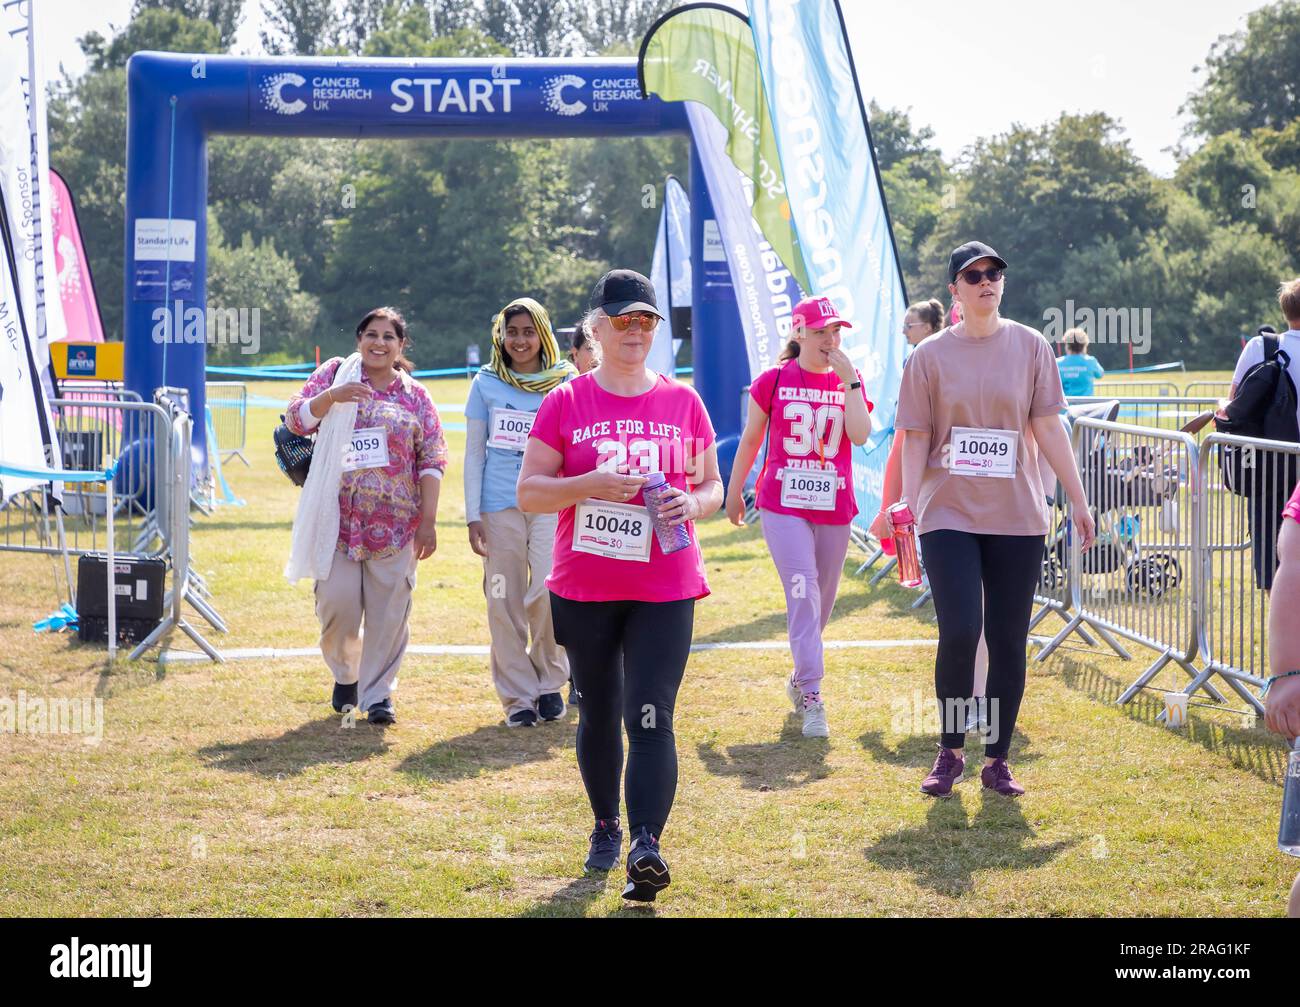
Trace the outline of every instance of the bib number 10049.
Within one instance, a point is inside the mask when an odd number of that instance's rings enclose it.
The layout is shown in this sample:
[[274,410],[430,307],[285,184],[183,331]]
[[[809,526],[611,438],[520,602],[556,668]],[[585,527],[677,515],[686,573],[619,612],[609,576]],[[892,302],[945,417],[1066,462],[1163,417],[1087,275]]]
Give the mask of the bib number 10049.
[[1000,478],[1015,478],[1017,462],[1018,432],[1011,430],[953,427],[950,443],[950,471],[957,475]]

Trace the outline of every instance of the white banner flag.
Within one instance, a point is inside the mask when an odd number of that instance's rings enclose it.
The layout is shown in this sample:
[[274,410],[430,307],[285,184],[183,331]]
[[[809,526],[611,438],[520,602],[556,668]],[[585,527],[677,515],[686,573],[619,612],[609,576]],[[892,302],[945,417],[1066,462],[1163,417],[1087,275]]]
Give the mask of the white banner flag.
[[[53,441],[53,426],[42,376],[48,371],[49,353],[38,342],[35,232],[39,215],[34,188],[32,135],[24,82],[29,79],[29,61],[25,40],[0,32],[0,188],[5,216],[0,264],[0,372],[0,462],[40,470],[60,461]],[[1,476],[0,487],[4,499],[40,484],[39,480],[14,476]]]

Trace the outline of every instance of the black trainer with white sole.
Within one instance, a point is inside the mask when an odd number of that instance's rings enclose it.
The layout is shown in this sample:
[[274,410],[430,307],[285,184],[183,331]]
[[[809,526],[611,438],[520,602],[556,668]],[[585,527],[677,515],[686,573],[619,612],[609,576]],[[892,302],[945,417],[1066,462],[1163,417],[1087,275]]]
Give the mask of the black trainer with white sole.
[[658,840],[643,826],[635,833],[627,860],[627,883],[622,893],[624,899],[629,901],[654,902],[657,894],[670,884],[669,868],[660,851]]
[[605,872],[611,870],[617,863],[621,850],[623,835],[618,818],[597,821],[589,839],[590,844],[589,852],[584,865],[585,870],[589,872],[596,871]]

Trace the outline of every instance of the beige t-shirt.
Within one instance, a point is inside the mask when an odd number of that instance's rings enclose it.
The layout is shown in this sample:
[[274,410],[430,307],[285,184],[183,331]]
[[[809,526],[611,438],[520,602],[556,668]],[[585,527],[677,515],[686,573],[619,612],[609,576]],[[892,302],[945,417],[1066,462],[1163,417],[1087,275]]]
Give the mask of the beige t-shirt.
[[[976,533],[1014,535],[1045,535],[1050,525],[1043,486],[1032,446],[1031,418],[1056,414],[1067,406],[1052,349],[1040,331],[1006,319],[992,336],[979,340],[945,328],[918,345],[904,368],[895,428],[931,433],[931,447],[919,493],[917,523],[920,532],[948,529]],[[954,450],[953,428],[1015,431],[1015,476],[1010,478],[956,474],[946,465]]]

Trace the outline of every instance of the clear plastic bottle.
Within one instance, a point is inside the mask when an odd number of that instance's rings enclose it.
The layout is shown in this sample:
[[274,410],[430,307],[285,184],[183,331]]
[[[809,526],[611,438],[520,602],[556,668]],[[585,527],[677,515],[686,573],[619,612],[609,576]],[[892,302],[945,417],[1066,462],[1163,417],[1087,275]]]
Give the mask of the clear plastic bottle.
[[893,539],[898,562],[897,566],[901,585],[914,589],[922,584],[921,570],[915,532],[915,519],[906,503],[900,502],[891,506],[887,512],[894,532]]
[[1300,857],[1300,738],[1296,738],[1293,750],[1289,753],[1284,784],[1284,790],[1278,840],[1278,846],[1280,851],[1289,855]]
[[667,493],[671,488],[662,472],[647,473],[647,480],[642,487],[643,498],[662,552],[666,555],[688,548],[691,544],[690,534],[686,524],[671,525],[666,517],[662,516],[661,509]]

